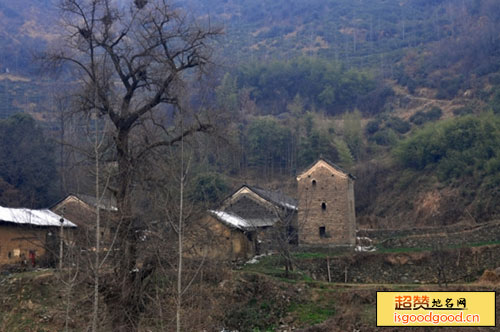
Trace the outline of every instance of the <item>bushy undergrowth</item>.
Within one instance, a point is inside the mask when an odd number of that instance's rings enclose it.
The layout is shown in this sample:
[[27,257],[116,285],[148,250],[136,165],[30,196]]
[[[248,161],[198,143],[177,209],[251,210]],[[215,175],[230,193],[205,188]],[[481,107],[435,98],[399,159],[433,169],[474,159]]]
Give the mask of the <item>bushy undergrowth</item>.
[[410,121],[413,123],[417,125],[421,125],[427,122],[435,121],[441,118],[442,114],[442,110],[438,107],[434,107],[427,111],[417,111],[415,114],[410,117]]
[[492,114],[484,114],[478,117],[469,116],[448,120],[427,126],[412,136],[401,142],[395,150],[395,157],[402,166],[416,170],[434,170],[441,181],[449,181],[466,177],[471,177],[485,184],[495,185],[500,183],[500,117]]

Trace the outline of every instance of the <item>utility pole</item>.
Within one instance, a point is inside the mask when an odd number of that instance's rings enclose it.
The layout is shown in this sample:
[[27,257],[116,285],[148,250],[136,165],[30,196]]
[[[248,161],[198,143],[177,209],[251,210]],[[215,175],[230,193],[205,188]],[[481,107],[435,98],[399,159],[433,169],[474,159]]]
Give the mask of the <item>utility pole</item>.
[[64,216],[64,211],[63,213],[59,221],[60,221],[60,238],[59,257],[59,271],[62,271],[63,261],[63,234]]

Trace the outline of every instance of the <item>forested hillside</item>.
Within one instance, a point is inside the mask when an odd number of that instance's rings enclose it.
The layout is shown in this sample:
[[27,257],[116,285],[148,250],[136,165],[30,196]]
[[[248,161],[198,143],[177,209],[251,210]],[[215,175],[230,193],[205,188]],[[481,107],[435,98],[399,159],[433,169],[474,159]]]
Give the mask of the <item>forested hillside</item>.
[[55,38],[54,23],[55,13],[54,2],[50,0],[24,0],[14,1],[2,0],[0,3],[0,46],[0,74],[6,73],[23,74],[33,74],[37,67],[33,64],[33,55],[38,51],[42,50],[47,44],[47,42]]
[[[243,163],[251,167],[259,166],[292,174],[320,155],[329,158],[359,175],[357,190],[358,214],[361,223],[398,226],[433,225],[437,223],[474,222],[491,219],[497,215],[498,198],[495,161],[499,154],[494,141],[498,131],[494,124],[499,108],[500,61],[499,2],[481,1],[292,1],[282,5],[258,0],[245,15],[239,13],[245,6],[235,1],[211,2],[210,11],[222,15],[229,36],[237,30],[238,41],[245,40],[240,47],[230,43],[225,50],[235,62],[223,78],[217,91],[219,103],[224,107],[239,111],[241,122],[250,124],[238,127]],[[424,166],[412,166],[403,156],[410,156],[428,161]],[[458,152],[465,143],[469,152]],[[242,49],[246,51],[235,55],[230,52]],[[418,151],[411,150],[412,144],[419,147]],[[489,139],[478,135],[481,130]],[[481,128],[485,121],[491,125]]]
[[[206,25],[223,28],[224,32],[212,45],[216,66],[209,85],[216,89],[202,97],[222,114],[226,149],[220,149],[215,142],[205,142],[207,148],[197,158],[199,174],[194,177],[192,186],[213,194],[211,201],[224,196],[232,185],[247,181],[286,187],[293,186],[293,175],[321,155],[358,174],[357,190],[358,214],[361,222],[400,224],[398,220],[428,224],[438,216],[450,224],[466,215],[468,220],[487,220],[496,216],[495,161],[499,153],[493,143],[479,149],[472,143],[474,154],[457,156],[453,146],[462,144],[456,128],[477,125],[494,141],[496,118],[500,108],[500,2],[493,0],[373,0],[248,1],[236,0],[191,0],[177,3]],[[46,18],[56,17],[55,1],[25,1],[20,2],[0,1],[0,80],[1,116],[5,118],[17,112],[27,112],[53,130],[50,135],[55,137],[60,126],[51,99],[55,90],[45,72],[39,72],[41,63],[32,61],[33,50],[40,51],[57,40],[54,21]],[[443,205],[420,211],[416,206],[438,194]],[[414,145],[419,145],[419,162],[409,162],[405,154],[417,158],[413,152],[403,152]],[[448,144],[437,151],[432,140],[437,137]],[[487,117],[491,126],[480,127]],[[459,211],[450,215],[451,208]],[[193,98],[197,104],[202,98]]]
[[[255,58],[288,58],[300,55],[317,55],[338,60],[346,61],[350,64],[369,65],[380,63],[378,56],[383,53],[388,64],[403,56],[403,48],[414,47],[446,38],[448,29],[457,18],[446,14],[447,6],[454,6],[452,1],[409,0],[405,1],[365,0],[349,1],[345,0],[275,1],[257,0],[250,3],[236,0],[223,1],[219,0],[201,1],[191,0],[192,8],[197,8],[201,12],[220,17],[227,30],[229,41],[225,46],[226,53],[236,56],[237,61]],[[459,6],[477,6],[477,4],[461,2]]]
[[[48,208],[61,216],[60,223],[35,223],[32,218],[0,219],[2,228],[0,291],[0,331],[317,331],[377,331],[377,291],[490,291],[498,289],[500,241],[500,0],[0,0],[0,207]],[[65,228],[64,217],[75,222],[77,229]],[[44,252],[32,248],[39,239]],[[491,331],[496,327],[482,326],[477,331]]]

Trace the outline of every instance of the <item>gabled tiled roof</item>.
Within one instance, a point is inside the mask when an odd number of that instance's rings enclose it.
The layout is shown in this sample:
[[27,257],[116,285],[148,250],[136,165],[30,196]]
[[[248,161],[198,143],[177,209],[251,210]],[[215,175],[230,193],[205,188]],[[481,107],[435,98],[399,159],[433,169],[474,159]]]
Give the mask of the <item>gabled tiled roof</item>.
[[243,185],[245,186],[258,195],[262,198],[274,204],[287,209],[296,210],[298,204],[297,200],[294,199],[280,192],[267,190],[262,188],[256,187],[257,186]]
[[305,173],[315,166],[318,162],[322,161],[324,162],[334,169],[340,172],[345,174],[355,181],[356,177],[350,173],[339,166],[328,160],[324,158],[319,158],[319,159],[315,161],[298,174],[298,177]]
[[99,208],[105,210],[113,211],[117,211],[116,202],[116,200],[107,198],[102,198],[99,200],[94,196],[82,194],[78,194],[80,195],[74,195],[86,203],[96,208],[99,204]]
[[100,209],[110,211],[117,211],[116,202],[114,199],[105,198],[101,198],[99,203],[95,196],[88,195],[84,194],[75,194],[71,193],[66,196],[52,205],[51,208],[53,208],[63,202],[68,198],[73,197],[82,202],[93,208],[97,207],[98,204]]

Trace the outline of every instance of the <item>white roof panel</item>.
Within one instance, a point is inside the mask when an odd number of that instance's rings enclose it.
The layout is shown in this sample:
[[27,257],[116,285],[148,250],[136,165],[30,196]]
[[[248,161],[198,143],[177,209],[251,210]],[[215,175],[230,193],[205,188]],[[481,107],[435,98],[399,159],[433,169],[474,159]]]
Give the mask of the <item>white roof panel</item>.
[[[0,207],[0,221],[1,221],[19,224],[26,224],[36,226],[56,227],[60,227],[61,225],[60,221],[61,217],[53,212],[47,209],[35,210],[24,208],[12,208]],[[77,227],[75,224],[64,218],[63,227]]]
[[244,219],[234,214],[227,213],[227,212],[211,210],[210,212],[217,216],[220,220],[239,229],[246,229],[250,227],[251,225]]
[[256,228],[263,227],[273,226],[278,220],[278,218],[266,219],[245,219],[235,214],[223,211],[211,210],[209,211],[214,215],[221,221],[225,223],[238,229],[245,230],[255,230]]

